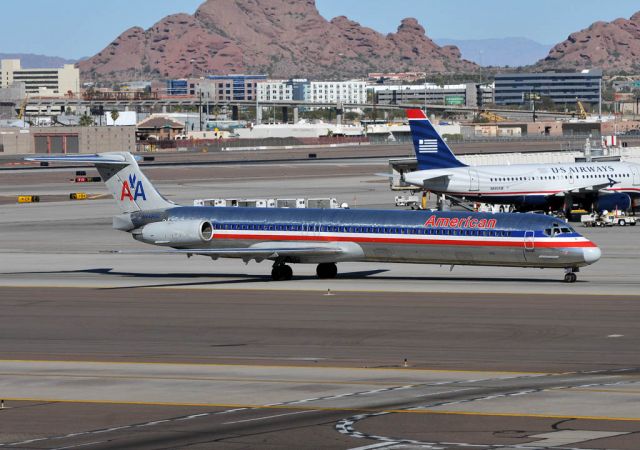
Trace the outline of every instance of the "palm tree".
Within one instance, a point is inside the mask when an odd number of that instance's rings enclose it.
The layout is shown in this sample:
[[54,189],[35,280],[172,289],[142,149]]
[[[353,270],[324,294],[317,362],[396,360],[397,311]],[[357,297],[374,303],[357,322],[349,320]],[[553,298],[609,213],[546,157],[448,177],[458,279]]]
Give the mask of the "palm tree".
[[110,115],[114,123],[114,127],[115,125],[115,123],[119,117],[119,113],[117,109],[116,111],[115,109],[111,111]]
[[79,125],[83,127],[96,125],[95,124],[95,122],[93,118],[86,113],[80,118],[79,123]]

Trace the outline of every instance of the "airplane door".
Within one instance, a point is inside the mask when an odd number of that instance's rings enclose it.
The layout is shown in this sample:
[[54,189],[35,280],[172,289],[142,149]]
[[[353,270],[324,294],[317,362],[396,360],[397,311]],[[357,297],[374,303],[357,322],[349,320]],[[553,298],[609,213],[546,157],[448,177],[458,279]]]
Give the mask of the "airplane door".
[[472,191],[479,191],[479,175],[477,170],[475,169],[469,169],[469,179],[470,183],[469,190]]
[[524,242],[524,246],[525,252],[531,252],[535,250],[535,248],[534,231],[525,231]]
[[636,186],[640,185],[640,171],[639,171],[637,166],[630,166],[631,170],[633,174],[633,185]]

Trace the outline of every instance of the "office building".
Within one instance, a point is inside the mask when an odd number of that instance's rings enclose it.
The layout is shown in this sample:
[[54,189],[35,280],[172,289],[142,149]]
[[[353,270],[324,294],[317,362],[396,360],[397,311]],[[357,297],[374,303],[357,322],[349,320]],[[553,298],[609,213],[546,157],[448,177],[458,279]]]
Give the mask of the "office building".
[[286,101],[307,101],[309,90],[311,83],[306,79],[293,79],[289,80],[268,80],[257,83],[257,89],[258,101],[263,102]]
[[21,63],[19,59],[9,59],[0,61],[0,77],[1,77],[0,88],[6,88],[15,83],[24,83],[26,94],[31,96],[52,97],[77,96],[80,91],[80,76],[79,69],[72,64],[65,65],[61,68],[55,69],[44,68],[40,69],[25,69],[21,67]]
[[367,102],[367,86],[365,81],[350,80],[352,81],[321,81],[311,82],[305,100],[309,103],[329,103],[333,104],[338,102],[356,104],[363,104]]
[[256,97],[256,84],[265,80],[267,75],[235,75],[213,76],[198,78],[171,80],[167,81],[167,94],[171,96],[201,96],[208,101],[214,102],[237,101],[255,101]]
[[525,98],[526,94],[533,93],[550,98],[555,104],[569,104],[574,103],[578,100],[583,103],[598,104],[601,98],[602,69],[590,69],[577,72],[509,73],[497,74],[495,80],[495,103],[499,105],[522,104],[529,102]]
[[368,87],[373,92],[374,101],[379,104],[414,104],[418,105],[427,104],[455,106],[482,107],[481,106],[493,103],[493,86],[471,83],[452,85],[439,85],[428,83],[429,84],[409,85],[384,85],[376,84]]

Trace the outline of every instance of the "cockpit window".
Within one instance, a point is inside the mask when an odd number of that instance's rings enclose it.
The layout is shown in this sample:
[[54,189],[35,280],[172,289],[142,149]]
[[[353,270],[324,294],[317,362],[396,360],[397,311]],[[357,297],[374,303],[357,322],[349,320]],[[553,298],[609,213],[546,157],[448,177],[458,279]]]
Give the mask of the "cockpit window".
[[572,232],[570,228],[566,227],[562,227],[561,230],[562,233],[570,233]]

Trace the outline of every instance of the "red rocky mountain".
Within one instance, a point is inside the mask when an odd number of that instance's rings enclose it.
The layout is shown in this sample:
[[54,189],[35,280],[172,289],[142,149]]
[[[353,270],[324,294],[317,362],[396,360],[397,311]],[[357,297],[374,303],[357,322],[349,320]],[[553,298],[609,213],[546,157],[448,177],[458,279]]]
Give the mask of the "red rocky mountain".
[[477,70],[477,65],[462,59],[456,46],[439,46],[426,36],[424,28],[413,18],[404,19],[395,33],[385,35],[342,16],[329,21],[320,15],[313,0],[208,0],[201,5],[194,15],[177,14],[166,17],[147,30],[137,27],[127,30],[98,54],[78,64],[85,79],[125,79],[141,73],[169,78],[199,76],[203,74],[262,73],[277,77],[341,78],[365,76],[368,72],[426,71],[431,73],[470,72]]
[[538,62],[536,66],[542,69],[585,68],[598,67],[610,72],[619,72],[624,71],[638,73],[640,69],[640,11],[628,19],[620,18],[610,22],[596,22],[586,29],[573,33],[564,41],[555,46],[546,58]]

